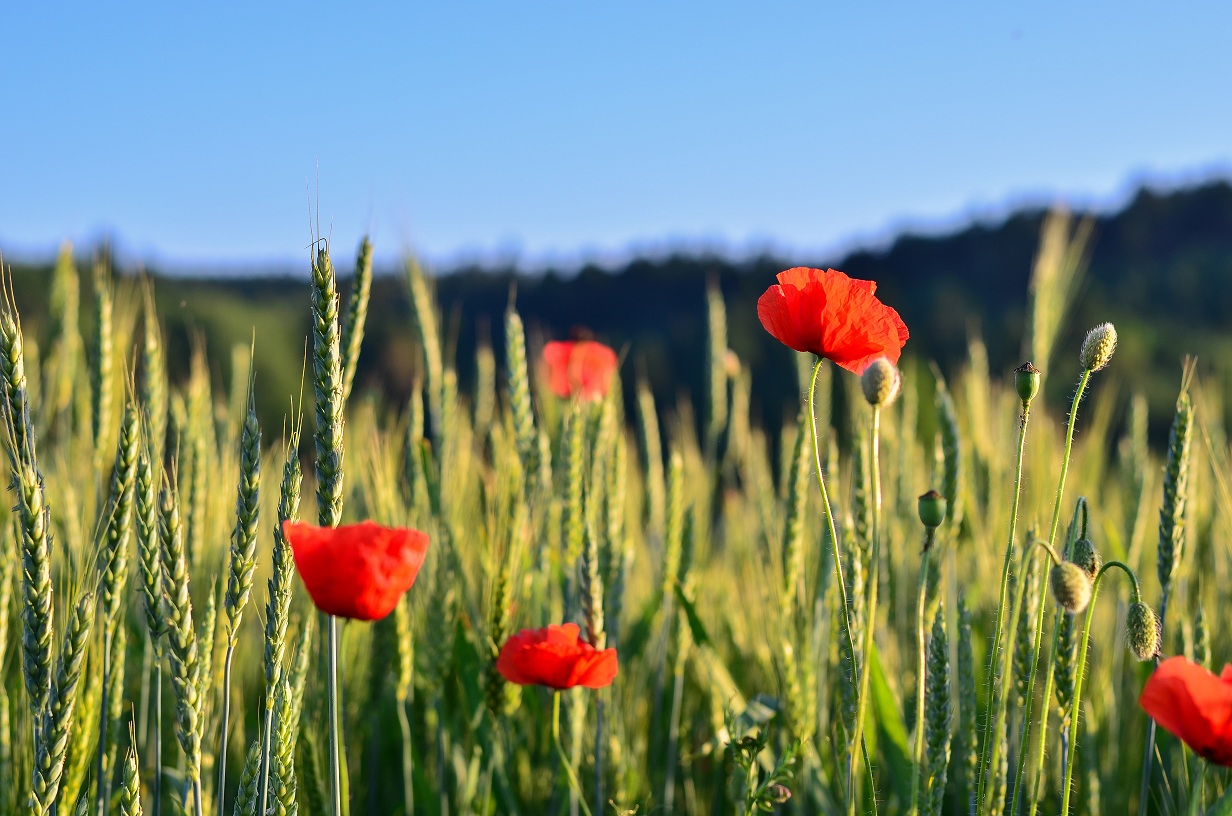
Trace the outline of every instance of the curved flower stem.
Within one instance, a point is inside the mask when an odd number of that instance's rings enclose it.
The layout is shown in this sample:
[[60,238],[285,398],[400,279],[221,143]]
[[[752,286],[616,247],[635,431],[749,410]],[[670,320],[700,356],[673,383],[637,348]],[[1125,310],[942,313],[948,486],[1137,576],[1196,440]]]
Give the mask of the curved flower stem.
[[[824,358],[818,357],[813,369],[808,398],[809,416],[817,482],[823,506],[823,513],[832,550],[838,590],[843,617],[844,629],[853,663],[852,677],[859,676],[858,658],[851,632],[851,622],[847,599],[847,591],[842,569],[840,549],[834,519],[823,472],[815,410],[815,392],[819,374]],[[847,769],[847,784],[850,812],[854,813],[855,803],[854,783],[855,747],[858,743],[866,765],[871,770],[866,743],[862,737],[860,725],[857,725]]]
[[[994,697],[996,661],[1003,633],[1010,639],[1005,648],[1007,655],[1012,653],[1017,628],[1011,627],[1005,632],[1005,610],[1019,511],[1027,424],[1029,417],[1029,402],[1023,402],[1019,422],[1019,431],[1009,531],[1001,578],[1000,593],[993,639],[989,657],[986,681],[986,704],[991,705]],[[1000,730],[993,730],[993,716],[985,716],[985,725],[982,758],[979,769],[976,801],[982,806],[987,777],[1000,760],[1001,740],[994,737]],[[1003,693],[995,714],[996,729],[1001,728],[1005,715],[1005,704],[1009,697]],[[1010,619],[1016,621],[1021,607],[1016,607]],[[1001,678],[1009,676],[1007,666]]]
[[339,752],[340,748],[338,668],[338,643],[337,618],[330,614],[327,618],[327,638],[328,666],[327,670],[329,735],[332,811],[332,816],[342,816],[341,776]]
[[1082,691],[1092,618],[1101,580],[1107,571],[1112,568],[1120,568],[1130,577],[1135,602],[1140,602],[1141,598],[1139,585],[1136,576],[1128,566],[1118,561],[1108,561],[1098,572],[1093,582],[1091,598],[1088,604],[1078,653],[1071,710],[1069,737],[1069,749],[1065,766],[1062,806],[1060,812],[1061,816],[1068,816],[1072,784],[1072,779],[1076,756]]
[[925,687],[926,671],[925,614],[927,586],[930,552],[935,536],[935,528],[929,527],[927,533],[927,539],[922,553],[918,586],[918,599],[916,623],[917,647],[918,656],[916,702],[916,729],[913,758],[911,803],[909,813],[913,816],[918,813],[920,796],[920,781],[924,754],[925,718]]
[[573,768],[572,763],[560,740],[560,702],[562,694],[560,691],[553,691],[552,738],[565,773],[570,785],[583,812],[588,816],[592,816]]
[[[880,406],[873,405],[871,440],[871,467],[873,498],[873,508],[871,526],[871,553],[869,569],[863,649],[864,661],[860,671],[853,744],[863,738],[863,728],[867,710],[871,669],[870,656],[873,648],[878,596],[880,549],[880,530],[881,490],[879,470],[879,444]],[[853,791],[849,801],[848,816],[855,815],[855,797]],[[872,767],[865,756],[871,782]]]
[[[1084,370],[1072,401],[1067,424],[1066,441],[1047,544],[1051,548],[1054,543],[1059,523],[1065,483],[1072,454],[1072,445],[1078,407],[1085,393],[1092,371]],[[1036,634],[1027,686],[1023,716],[1023,748],[1025,748],[1031,725],[1035,683],[1038,670],[1048,585],[1046,580],[1040,583],[1040,595],[1036,620]],[[1046,673],[1038,745],[1038,765],[1042,765],[1042,756],[1047,733],[1047,723],[1050,711],[1048,701],[1051,695],[1052,675],[1051,670]],[[1012,814],[1018,812],[1025,771],[1027,750],[1020,750],[1019,764],[1015,779]],[[1058,630],[1054,627],[1052,647],[1049,654],[1055,653]],[[1034,801],[1031,812],[1035,811]]]

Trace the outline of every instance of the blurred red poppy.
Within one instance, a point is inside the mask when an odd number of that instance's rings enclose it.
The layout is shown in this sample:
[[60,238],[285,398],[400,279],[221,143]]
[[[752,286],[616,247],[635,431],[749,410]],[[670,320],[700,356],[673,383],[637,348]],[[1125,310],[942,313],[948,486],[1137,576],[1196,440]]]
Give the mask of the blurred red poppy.
[[1160,725],[1185,743],[1200,756],[1219,765],[1232,766],[1232,666],[1225,666],[1220,677],[1181,655],[1163,660],[1148,680],[1140,696],[1140,705]]
[[335,528],[321,527],[302,522],[286,521],[283,526],[284,534],[291,546],[297,569],[316,607],[327,614],[361,620],[378,620],[393,611],[402,595],[412,586],[425,557],[429,542],[427,534],[414,529],[385,527],[370,521]]
[[553,392],[563,398],[578,396],[585,400],[601,399],[607,394],[613,375],[617,367],[617,357],[614,351],[606,345],[592,341],[564,342],[548,342],[544,348],[543,357],[548,369],[549,383]]
[[854,279],[837,270],[796,267],[777,274],[777,284],[769,287],[758,300],[758,315],[765,329],[782,343],[797,351],[809,352],[831,360],[839,366],[859,375],[876,358],[884,356],[894,363],[898,362],[902,348],[910,333],[896,310],[881,303],[875,296],[876,283]]
[[551,625],[542,629],[524,630],[510,637],[502,647],[497,660],[497,668],[509,682],[521,685],[543,685],[559,690],[575,687],[600,688],[608,686],[618,673],[617,653],[614,648],[597,650],[589,644],[579,640],[579,627],[571,622],[561,625]]

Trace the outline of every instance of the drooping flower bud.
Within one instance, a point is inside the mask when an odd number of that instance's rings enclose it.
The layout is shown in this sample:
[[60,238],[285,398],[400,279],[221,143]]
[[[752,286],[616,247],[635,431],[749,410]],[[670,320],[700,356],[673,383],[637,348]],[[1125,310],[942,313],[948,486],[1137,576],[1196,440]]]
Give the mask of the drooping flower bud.
[[884,356],[875,360],[866,368],[861,377],[861,386],[867,402],[872,406],[885,407],[892,403],[898,394],[901,382],[901,376],[897,368]]
[[1076,614],[1085,610],[1090,601],[1092,590],[1092,582],[1083,569],[1072,562],[1062,562],[1053,566],[1050,572],[1050,581],[1052,592],[1059,606],[1070,614]]
[[1093,372],[1101,370],[1108,364],[1117,346],[1117,333],[1115,327],[1110,323],[1103,323],[1090,330],[1082,345],[1080,353],[1080,363],[1084,370]]
[[776,804],[782,804],[787,802],[792,796],[790,789],[783,785],[777,783],[770,786],[767,790],[767,794],[770,801]]
[[1086,538],[1080,538],[1075,541],[1072,550],[1070,561],[1079,566],[1089,577],[1093,581],[1103,564],[1102,557],[1091,540]]
[[1134,602],[1129,607],[1126,620],[1127,632],[1127,642],[1132,653],[1141,661],[1148,661],[1158,652],[1160,644],[1159,620],[1149,605],[1141,602]]
[[1030,403],[1038,393],[1040,387],[1042,373],[1028,361],[1015,369],[1015,387],[1020,400],[1025,404]]
[[918,512],[921,523],[928,528],[937,528],[944,522],[948,507],[947,499],[935,490],[930,490],[918,498]]

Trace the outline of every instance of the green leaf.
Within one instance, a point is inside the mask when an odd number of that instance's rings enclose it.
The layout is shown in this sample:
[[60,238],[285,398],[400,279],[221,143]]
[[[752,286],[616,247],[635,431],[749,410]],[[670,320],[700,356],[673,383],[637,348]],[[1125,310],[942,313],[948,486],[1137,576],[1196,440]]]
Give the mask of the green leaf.
[[682,608],[696,648],[698,658],[709,674],[715,692],[728,708],[740,710],[747,708],[747,702],[728,670],[713,647],[710,637],[693,604],[684,592],[678,581],[673,587],[675,595]]
[[1206,812],[1206,816],[1232,816],[1232,786],[1228,786],[1224,791],[1217,801]]
[[[879,734],[883,739],[883,753],[888,764],[892,785],[902,802],[908,802],[910,798],[911,763],[908,737],[899,706],[890,687],[880,661],[875,644],[869,655],[871,672],[870,679],[871,702]],[[870,744],[870,758],[875,758]]]

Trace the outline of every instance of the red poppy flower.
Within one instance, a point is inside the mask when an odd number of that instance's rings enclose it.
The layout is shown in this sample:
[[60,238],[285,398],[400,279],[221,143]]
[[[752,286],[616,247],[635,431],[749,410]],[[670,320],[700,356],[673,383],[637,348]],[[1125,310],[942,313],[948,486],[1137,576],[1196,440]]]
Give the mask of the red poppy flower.
[[559,690],[575,687],[600,688],[608,686],[618,673],[617,653],[614,648],[597,650],[589,644],[579,640],[579,627],[571,622],[563,625],[551,625],[543,629],[523,630],[509,638],[502,647],[497,660],[497,668],[509,682],[521,685],[543,685]]
[[585,400],[601,399],[606,395],[617,366],[617,357],[614,351],[606,345],[594,341],[562,342],[547,342],[543,352],[543,357],[548,369],[550,387],[554,393],[563,398],[578,396]]
[[1140,705],[1156,722],[1188,745],[1198,754],[1211,762],[1232,767],[1232,666],[1225,666],[1221,675],[1217,676],[1203,667],[1180,655],[1163,661],[1146,683],[1140,698]]
[[424,560],[429,542],[427,534],[414,529],[385,527],[370,521],[335,528],[321,527],[302,522],[286,521],[283,526],[284,534],[291,546],[297,569],[316,607],[329,615],[362,620],[378,620],[393,611],[402,595],[411,587]]
[[758,300],[758,315],[765,329],[782,343],[797,351],[810,352],[833,361],[837,365],[859,375],[874,359],[884,356],[896,364],[909,333],[898,313],[875,298],[876,285],[873,281],[856,280],[837,270],[797,267],[778,273],[776,282]]

